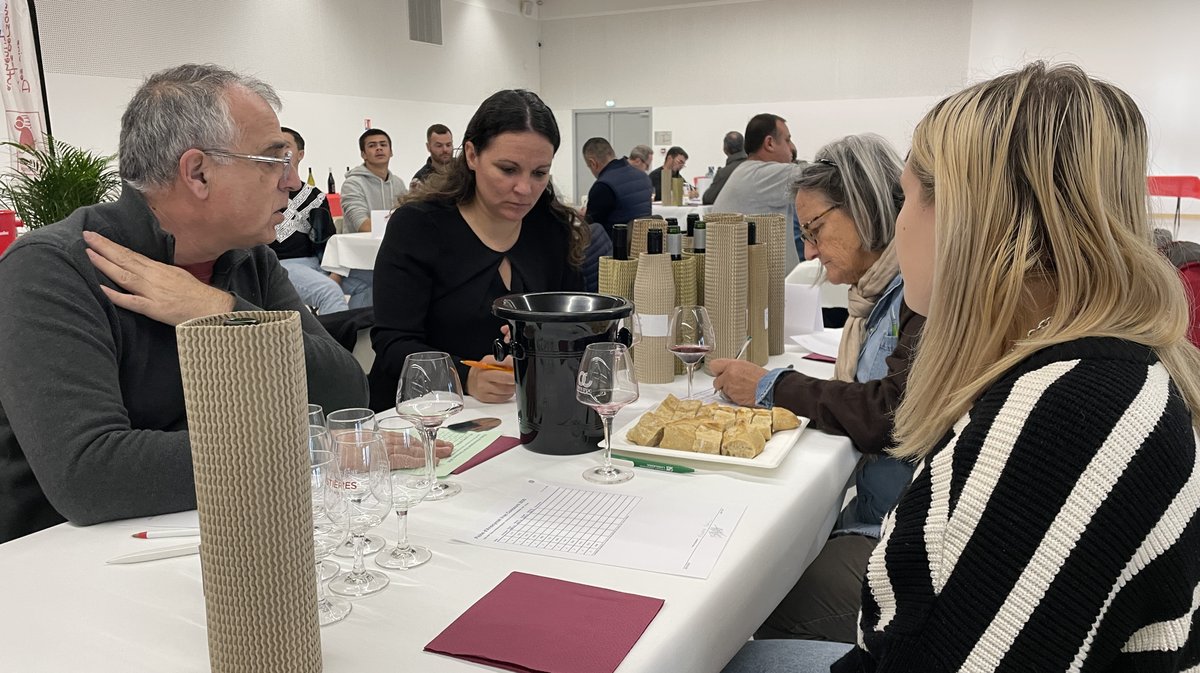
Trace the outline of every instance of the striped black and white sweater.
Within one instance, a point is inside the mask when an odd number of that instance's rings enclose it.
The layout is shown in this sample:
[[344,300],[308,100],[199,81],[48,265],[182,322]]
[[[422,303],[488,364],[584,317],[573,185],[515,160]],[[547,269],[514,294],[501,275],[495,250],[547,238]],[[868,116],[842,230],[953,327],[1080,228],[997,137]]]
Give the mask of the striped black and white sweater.
[[1148,348],[1122,340],[1093,338],[1058,345],[1035,354],[989,388],[920,465],[908,490],[883,523],[884,533],[868,564],[857,647],[831,668],[835,671],[1041,671],[1200,671],[1200,467],[1190,413],[1162,365]]

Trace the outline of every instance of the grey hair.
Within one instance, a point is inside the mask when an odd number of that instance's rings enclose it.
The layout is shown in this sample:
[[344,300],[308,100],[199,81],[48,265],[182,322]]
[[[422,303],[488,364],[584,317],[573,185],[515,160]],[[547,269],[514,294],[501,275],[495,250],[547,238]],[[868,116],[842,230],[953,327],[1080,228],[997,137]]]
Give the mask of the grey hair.
[[878,135],[869,133],[848,136],[828,144],[819,150],[811,163],[807,164],[793,185],[793,191],[811,191],[824,195],[830,204],[846,209],[854,223],[865,250],[880,251],[890,244],[894,236],[896,219],[903,202],[903,192],[900,185],[903,162],[888,142]]
[[636,158],[648,164],[650,162],[653,152],[652,148],[646,145],[637,145],[630,151],[629,156],[631,158]]
[[180,157],[191,148],[228,148],[236,142],[238,130],[231,115],[228,98],[229,89],[241,87],[257,95],[277,111],[281,109],[281,102],[274,89],[263,81],[210,64],[185,64],[155,73],[148,77],[134,95],[122,116],[119,146],[119,171],[122,178],[140,192],[171,185],[176,176]]

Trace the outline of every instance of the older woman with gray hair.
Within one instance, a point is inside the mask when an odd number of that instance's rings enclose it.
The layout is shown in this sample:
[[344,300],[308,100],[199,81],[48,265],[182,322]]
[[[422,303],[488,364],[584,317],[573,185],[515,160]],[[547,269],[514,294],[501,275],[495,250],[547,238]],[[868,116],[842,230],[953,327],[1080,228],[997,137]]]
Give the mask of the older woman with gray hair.
[[899,182],[903,164],[894,149],[877,134],[849,136],[824,146],[795,182],[796,208],[809,259],[820,258],[830,282],[850,284],[849,316],[841,342],[833,380],[820,379],[787,369],[768,371],[749,362],[725,359],[713,360],[714,386],[740,405],[780,406],[812,419],[813,428],[847,436],[865,456],[855,472],[856,496],[842,512],[829,541],[795,586],[756,633],[756,638],[793,638],[853,642],[867,560],[878,541],[882,517],[895,503],[912,476],[912,466],[883,455],[890,444],[893,413],[903,393],[909,364],[924,320],[903,304],[903,283],[892,242],[903,195]]

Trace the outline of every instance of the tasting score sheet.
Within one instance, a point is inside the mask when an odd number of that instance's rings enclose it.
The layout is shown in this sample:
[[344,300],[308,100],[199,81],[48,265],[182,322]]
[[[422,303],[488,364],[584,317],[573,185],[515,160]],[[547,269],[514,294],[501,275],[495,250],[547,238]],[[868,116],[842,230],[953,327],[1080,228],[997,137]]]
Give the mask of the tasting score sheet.
[[678,503],[601,488],[575,487],[528,479],[516,493],[501,499],[488,513],[486,522],[459,538],[462,542],[489,547],[704,579],[708,576],[745,511],[745,506],[714,503]]

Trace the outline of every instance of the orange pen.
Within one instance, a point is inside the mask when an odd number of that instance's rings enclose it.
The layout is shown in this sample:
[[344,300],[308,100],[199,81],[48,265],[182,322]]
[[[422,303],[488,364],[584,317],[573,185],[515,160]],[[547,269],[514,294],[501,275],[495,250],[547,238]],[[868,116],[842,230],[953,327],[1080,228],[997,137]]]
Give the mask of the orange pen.
[[487,370],[502,371],[512,373],[514,370],[510,367],[505,366],[493,363],[487,363],[471,360],[463,360],[462,363],[470,367]]

